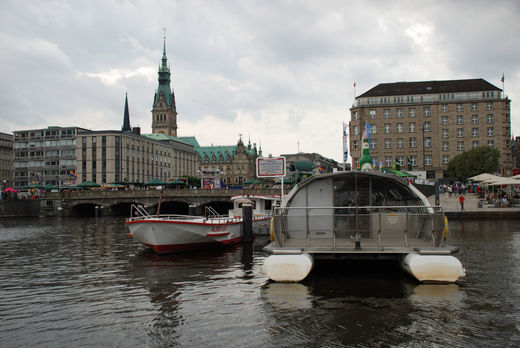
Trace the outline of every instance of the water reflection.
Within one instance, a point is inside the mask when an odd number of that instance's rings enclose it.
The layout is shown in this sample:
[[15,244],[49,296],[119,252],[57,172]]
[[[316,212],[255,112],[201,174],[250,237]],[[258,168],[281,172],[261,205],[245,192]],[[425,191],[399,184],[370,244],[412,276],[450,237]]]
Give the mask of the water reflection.
[[520,220],[450,221],[451,244],[461,247],[459,256],[467,270],[468,277],[452,285],[418,284],[395,265],[347,263],[318,264],[309,278],[298,284],[271,283],[259,270],[267,255],[261,249],[263,241],[217,250],[159,256],[130,239],[121,219],[84,219],[55,218],[0,220],[0,302],[2,347],[23,346],[227,346],[248,346],[269,347],[292,346],[519,346],[520,339]]

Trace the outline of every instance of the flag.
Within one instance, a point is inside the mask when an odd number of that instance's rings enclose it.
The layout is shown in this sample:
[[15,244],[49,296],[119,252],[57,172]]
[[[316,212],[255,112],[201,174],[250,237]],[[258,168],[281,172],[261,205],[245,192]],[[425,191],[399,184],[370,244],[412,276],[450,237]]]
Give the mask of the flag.
[[347,163],[348,159],[348,141],[347,126],[348,126],[346,122],[343,122],[343,146],[344,158],[343,162],[346,163]]
[[365,128],[363,132],[363,140],[366,139],[370,142],[370,132],[371,128],[369,124],[368,125],[368,121],[366,121],[365,126]]
[[505,79],[504,77],[504,73],[503,73],[501,78],[501,82],[504,83]]
[[69,173],[70,176],[76,179],[77,177],[77,176],[74,170],[70,170]]
[[354,89],[356,86],[356,82],[354,82],[353,85]]
[[318,166],[318,170],[321,175],[323,172],[323,168],[320,166]]

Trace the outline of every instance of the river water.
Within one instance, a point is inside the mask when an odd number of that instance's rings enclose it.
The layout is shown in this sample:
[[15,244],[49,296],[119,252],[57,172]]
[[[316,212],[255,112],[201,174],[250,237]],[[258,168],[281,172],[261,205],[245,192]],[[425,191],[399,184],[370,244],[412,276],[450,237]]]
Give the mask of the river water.
[[390,265],[373,265],[364,268],[360,265],[342,264],[332,267],[320,264],[302,284],[271,283],[259,270],[266,255],[262,250],[263,239],[257,240],[254,246],[240,245],[228,249],[158,256],[128,238],[123,218],[35,218],[0,220],[0,347],[7,347],[135,346],[236,347],[370,347],[395,346],[516,347],[520,345],[520,220],[498,220],[450,221],[451,243],[462,248],[458,256],[467,270],[467,278],[450,285],[421,285]]

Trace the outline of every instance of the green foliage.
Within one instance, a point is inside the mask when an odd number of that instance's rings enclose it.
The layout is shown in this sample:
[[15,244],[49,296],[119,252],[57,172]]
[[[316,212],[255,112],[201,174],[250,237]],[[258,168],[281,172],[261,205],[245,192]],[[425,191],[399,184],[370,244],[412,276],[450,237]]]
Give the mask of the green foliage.
[[499,150],[494,148],[490,148],[486,146],[483,146],[476,148],[458,155],[448,163],[448,171],[449,175],[456,177],[463,182],[468,178],[482,173],[495,172],[499,167],[499,159],[501,155]]
[[188,175],[182,177],[189,179],[188,180],[188,187],[195,187],[200,188],[201,184],[200,179],[196,177],[192,176],[186,176]]

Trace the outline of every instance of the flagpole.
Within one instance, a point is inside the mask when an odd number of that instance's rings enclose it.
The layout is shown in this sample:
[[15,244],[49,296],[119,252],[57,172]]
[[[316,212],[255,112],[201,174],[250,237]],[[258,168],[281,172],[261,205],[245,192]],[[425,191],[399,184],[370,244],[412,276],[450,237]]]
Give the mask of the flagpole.
[[503,99],[505,99],[505,81],[504,72],[501,79],[501,80],[503,87],[502,89],[503,93]]

